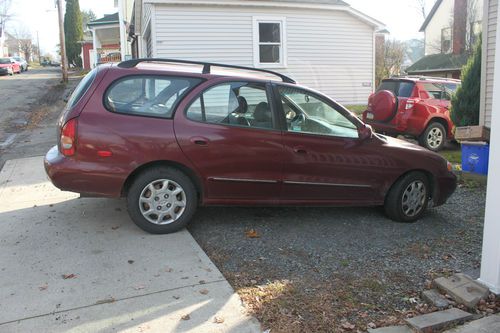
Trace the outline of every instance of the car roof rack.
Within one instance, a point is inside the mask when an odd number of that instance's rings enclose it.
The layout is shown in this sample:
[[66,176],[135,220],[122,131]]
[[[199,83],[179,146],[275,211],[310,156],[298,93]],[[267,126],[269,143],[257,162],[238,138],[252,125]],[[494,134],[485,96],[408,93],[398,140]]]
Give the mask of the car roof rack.
[[462,81],[459,79],[440,77],[426,76],[424,75],[403,75],[399,76],[393,76],[388,79],[399,79],[410,78],[422,80],[427,80],[427,79],[431,80],[448,81],[458,82]]
[[158,62],[173,63],[188,64],[203,65],[202,74],[210,74],[211,70],[211,66],[218,67],[239,69],[253,71],[261,72],[274,75],[279,77],[283,82],[295,84],[297,82],[289,77],[280,73],[273,71],[265,69],[261,69],[250,67],[234,65],[215,63],[196,61],[175,59],[163,58],[139,58],[135,59],[126,60],[121,62],[116,65],[121,68],[133,68],[138,64],[144,62]]

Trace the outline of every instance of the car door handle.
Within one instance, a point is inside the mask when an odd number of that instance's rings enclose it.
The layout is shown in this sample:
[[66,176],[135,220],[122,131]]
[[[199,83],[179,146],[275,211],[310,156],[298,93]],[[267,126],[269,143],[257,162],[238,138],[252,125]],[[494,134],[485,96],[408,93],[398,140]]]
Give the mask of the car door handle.
[[301,146],[295,146],[297,147],[293,147],[293,151],[298,154],[305,154],[307,153],[307,149],[306,151],[305,147]]
[[189,140],[193,143],[200,146],[207,146],[209,141],[208,139],[201,137],[193,137]]

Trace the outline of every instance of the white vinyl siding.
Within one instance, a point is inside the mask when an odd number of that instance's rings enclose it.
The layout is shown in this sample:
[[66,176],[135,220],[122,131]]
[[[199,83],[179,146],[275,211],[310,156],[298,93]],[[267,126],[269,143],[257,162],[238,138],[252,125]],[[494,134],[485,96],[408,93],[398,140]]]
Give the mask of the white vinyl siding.
[[483,27],[483,53],[482,76],[480,124],[491,128],[492,99],[493,93],[493,88],[495,53],[495,46],[497,30],[498,0],[490,0],[485,2],[485,13]]
[[286,44],[285,58],[286,68],[273,68],[278,71],[291,76],[300,83],[319,90],[342,103],[353,104],[364,104],[372,90],[374,63],[374,28],[345,11],[330,10],[281,8],[247,7],[187,6],[162,4],[156,3],[153,11],[155,26],[155,46],[156,56],[174,58],[216,62],[254,67],[254,43],[253,24],[254,18],[264,19],[268,17],[272,20],[277,17],[286,19],[283,40]]

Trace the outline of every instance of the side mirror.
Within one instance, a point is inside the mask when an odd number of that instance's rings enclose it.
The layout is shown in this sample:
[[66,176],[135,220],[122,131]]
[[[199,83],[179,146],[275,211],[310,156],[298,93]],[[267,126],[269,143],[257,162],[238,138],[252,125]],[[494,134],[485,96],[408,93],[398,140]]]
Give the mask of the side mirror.
[[362,141],[369,139],[371,139],[373,135],[373,130],[371,126],[367,124],[365,124],[360,128],[358,129],[359,139]]

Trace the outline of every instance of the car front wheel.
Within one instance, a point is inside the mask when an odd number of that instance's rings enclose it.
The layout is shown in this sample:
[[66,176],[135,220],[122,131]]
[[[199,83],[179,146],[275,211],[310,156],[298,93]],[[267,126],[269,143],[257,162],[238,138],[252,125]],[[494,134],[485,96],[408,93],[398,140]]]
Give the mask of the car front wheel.
[[444,146],[446,142],[446,131],[445,127],[441,124],[437,122],[434,122],[429,125],[419,139],[419,144],[428,149],[433,151],[437,151],[441,150]]
[[197,205],[197,196],[195,188],[191,180],[185,174],[175,168],[156,167],[147,170],[140,174],[133,182],[127,194],[127,203],[129,215],[137,226],[150,233],[157,234],[163,234],[175,232],[183,228],[188,224],[195,212]]
[[412,172],[405,175],[394,184],[386,197],[384,206],[386,214],[393,220],[401,222],[412,222],[418,220],[426,210],[429,197],[429,182],[425,174],[418,172]]

